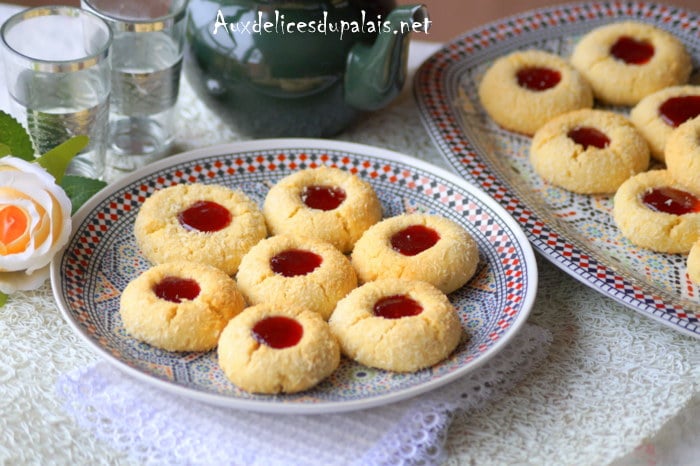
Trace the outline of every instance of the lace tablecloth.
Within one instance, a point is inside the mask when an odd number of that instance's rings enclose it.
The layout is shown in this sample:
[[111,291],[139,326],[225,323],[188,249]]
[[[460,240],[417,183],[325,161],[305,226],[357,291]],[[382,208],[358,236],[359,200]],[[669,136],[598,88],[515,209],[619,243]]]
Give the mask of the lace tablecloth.
[[[529,322],[552,335],[546,358],[505,394],[476,410],[459,410],[453,419],[444,444],[446,464],[560,464],[629,466],[647,464],[672,465],[697,464],[700,452],[697,436],[700,431],[700,348],[697,341],[641,316],[586,287],[538,257],[540,272],[539,293]],[[96,357],[62,319],[47,284],[37,291],[17,294],[0,311],[0,464],[142,464],[134,453],[118,447],[119,443],[84,427],[64,406],[55,385],[63,378],[103,370]],[[422,124],[408,84],[404,93],[392,106],[368,117],[340,135],[338,139],[375,145],[405,153],[445,167]],[[243,139],[202,106],[185,81],[178,104],[181,113],[178,144],[182,150]],[[437,48],[436,44],[414,43],[411,48],[411,72]],[[0,5],[0,23],[15,7]],[[0,91],[0,109],[7,109],[7,97]]]

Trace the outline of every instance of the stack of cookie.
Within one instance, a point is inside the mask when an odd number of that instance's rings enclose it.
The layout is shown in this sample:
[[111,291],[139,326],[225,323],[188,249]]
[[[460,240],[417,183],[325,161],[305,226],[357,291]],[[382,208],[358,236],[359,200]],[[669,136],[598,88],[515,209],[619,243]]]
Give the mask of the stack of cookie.
[[[681,42],[670,33],[648,24],[629,21],[609,24],[592,30],[580,39],[568,60],[555,54],[536,50],[519,51],[498,59],[487,71],[479,87],[479,95],[483,107],[496,123],[509,130],[532,136],[529,158],[535,171],[548,182],[578,194],[614,194],[614,219],[621,231],[633,244],[659,252],[687,254],[696,242],[698,252],[690,257],[689,276],[700,283],[700,120],[700,86],[687,84],[692,70],[691,57]],[[647,172],[652,161],[655,169]],[[601,108],[593,109],[596,101]],[[696,255],[697,265],[691,264]]]
[[474,275],[479,258],[476,243],[460,225],[436,215],[407,214],[382,220],[382,206],[372,186],[356,176],[336,168],[322,167],[295,172],[271,186],[261,209],[244,194],[222,186],[195,184],[174,186],[160,190],[146,200],[137,215],[134,229],[136,241],[146,258],[156,265],[129,283],[122,295],[120,313],[126,330],[136,338],[168,351],[217,351],[219,364],[228,378],[242,390],[259,393],[293,393],[315,386],[339,366],[341,353],[362,364],[393,371],[414,371],[435,365],[452,354],[463,335],[460,319],[446,294],[460,288]]

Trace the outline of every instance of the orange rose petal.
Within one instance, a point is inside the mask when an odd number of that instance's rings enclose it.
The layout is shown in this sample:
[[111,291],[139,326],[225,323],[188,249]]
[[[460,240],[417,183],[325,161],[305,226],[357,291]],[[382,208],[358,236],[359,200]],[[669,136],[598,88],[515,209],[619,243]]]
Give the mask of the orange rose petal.
[[0,208],[0,242],[2,245],[0,249],[3,255],[15,253],[25,249],[29,241],[28,227],[30,223],[28,213],[19,207],[14,205],[7,205]]

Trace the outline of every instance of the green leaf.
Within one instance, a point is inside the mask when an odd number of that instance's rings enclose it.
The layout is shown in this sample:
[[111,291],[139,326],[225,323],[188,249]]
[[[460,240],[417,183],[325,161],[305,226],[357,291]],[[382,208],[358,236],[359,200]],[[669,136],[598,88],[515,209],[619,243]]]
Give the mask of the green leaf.
[[0,143],[10,148],[10,153],[16,157],[29,161],[33,161],[35,157],[34,154],[34,149],[29,135],[21,124],[11,116],[4,111],[0,111]]
[[0,157],[1,157],[12,154],[11,153],[11,151],[10,147],[4,144],[0,143]]
[[68,165],[75,155],[76,155],[88,145],[89,137],[81,135],[73,137],[50,150],[36,160],[43,167],[55,178],[57,183],[60,184],[64,175]]
[[85,177],[73,175],[65,175],[60,184],[68,196],[72,203],[72,210],[71,215],[75,213],[87,200],[107,185],[107,183],[103,181]]
[[6,303],[8,299],[8,295],[7,295],[4,293],[0,292],[0,307],[3,307]]

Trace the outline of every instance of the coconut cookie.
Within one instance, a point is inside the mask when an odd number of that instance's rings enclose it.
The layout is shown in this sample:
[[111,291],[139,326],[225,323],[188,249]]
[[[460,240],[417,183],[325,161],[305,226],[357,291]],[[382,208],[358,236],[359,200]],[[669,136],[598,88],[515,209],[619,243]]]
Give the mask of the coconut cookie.
[[207,265],[194,262],[172,262],[154,266],[140,275],[128,284],[121,295],[119,311],[126,331],[137,339],[169,351],[208,351],[216,346],[221,332],[230,320],[244,309],[245,302],[234,281],[225,272]]
[[551,183],[573,192],[585,194],[604,193],[613,193],[629,177],[647,169],[649,162],[649,149],[646,142],[633,125],[623,115],[601,110],[583,109],[556,117],[538,130],[533,137],[530,149],[530,161],[538,174]]
[[675,180],[686,186],[691,186],[700,187],[700,118],[696,118],[684,123],[671,133],[666,144],[665,156],[667,168]]
[[670,87],[651,94],[640,101],[630,112],[630,119],[635,125],[648,142],[653,157],[662,162],[666,160],[665,151],[667,141],[673,131],[683,123],[700,115],[700,86],[688,85]]
[[459,343],[462,331],[458,315],[446,296],[436,288],[426,282],[395,279],[387,279],[368,283],[350,293],[347,297],[340,301],[329,322],[331,329],[338,339],[344,355],[364,365],[392,371],[411,372],[435,365],[449,356]]
[[609,24],[594,29],[582,37],[574,49],[571,58],[571,62],[592,86],[596,98],[605,103],[617,105],[635,105],[644,97],[663,88],[686,83],[692,70],[691,58],[681,41],[669,33],[651,25],[638,22],[629,21]]
[[479,257],[476,243],[466,230],[454,222],[439,216],[423,214],[405,214],[386,219],[369,228],[356,244],[351,257],[360,282],[366,282],[386,278],[398,278],[427,281],[445,293],[449,293],[463,286],[472,276],[476,270]]
[[276,307],[295,305],[319,313],[324,319],[328,319],[339,300],[357,286],[356,274],[348,258],[330,244],[309,238],[278,235],[262,241],[252,248],[242,261],[237,276],[237,284],[249,303],[256,304],[264,302]]
[[488,69],[479,85],[479,98],[485,110],[494,121],[504,128],[527,135],[531,135],[551,118],[567,112],[583,108],[591,108],[593,104],[593,94],[591,88],[578,71],[562,58],[553,54],[536,50],[515,52],[500,58]]
[[271,188],[264,202],[263,211],[269,228],[273,235],[284,234],[292,236],[308,236],[330,243],[343,252],[351,251],[355,243],[366,229],[381,219],[382,213],[381,205],[374,190],[371,185],[352,174],[336,168],[322,166],[318,168],[299,171],[282,179]]
[[693,245],[700,237],[700,188],[684,186],[676,181],[667,170],[651,170],[634,176],[623,183],[615,195],[613,212],[615,221],[624,236],[636,245],[659,252],[674,253],[688,253]]
[[236,272],[243,256],[254,245],[268,235],[264,218],[257,205],[244,194],[223,186],[198,184],[181,184],[159,190],[149,197],[140,208],[135,221],[134,231],[137,243],[148,260],[154,263],[161,263],[179,260],[185,260],[205,263],[221,269],[231,275]]
[[700,241],[696,241],[691,248],[687,260],[687,270],[686,270],[688,277],[692,282],[696,284],[700,284]]
[[339,346],[328,325],[318,313],[293,306],[274,307],[267,304],[261,304],[248,308],[229,323],[221,335],[218,348],[218,362],[225,374],[235,385],[248,392],[269,394],[298,392],[311,388],[329,375],[338,367],[340,360]]

